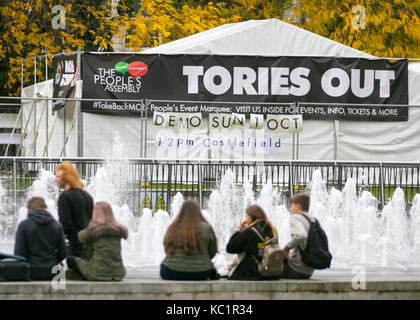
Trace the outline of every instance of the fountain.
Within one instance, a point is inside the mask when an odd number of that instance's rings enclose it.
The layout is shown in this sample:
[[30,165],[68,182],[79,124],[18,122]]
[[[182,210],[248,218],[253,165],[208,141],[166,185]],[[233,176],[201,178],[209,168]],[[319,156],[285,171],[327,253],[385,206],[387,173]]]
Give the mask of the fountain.
[[[357,193],[355,180],[349,178],[342,191],[333,188],[328,192],[320,171],[315,171],[308,189],[311,196],[311,205],[309,213],[318,219],[329,237],[330,250],[333,256],[332,268],[349,268],[359,265],[379,270],[389,268],[398,268],[403,270],[420,267],[420,195],[415,196],[411,209],[407,213],[402,189],[397,188],[391,200],[380,212],[377,208],[377,200],[370,192],[361,190]],[[172,198],[171,209],[173,215],[161,210],[153,213],[150,209],[143,209],[141,216],[134,215],[117,191],[128,182],[124,178],[129,166],[127,162],[109,159],[97,170],[95,175],[86,184],[86,190],[91,193],[95,201],[107,201],[111,203],[116,219],[130,230],[127,241],[122,241],[122,252],[124,264],[129,267],[157,269],[164,256],[163,238],[168,227],[184,201],[184,196],[180,192]],[[289,217],[290,213],[285,204],[281,202],[281,191],[273,187],[269,180],[257,195],[253,190],[250,182],[245,180],[242,186],[236,186],[234,173],[228,169],[221,180],[217,189],[213,190],[203,209],[203,214],[213,227],[217,236],[219,252],[213,260],[219,271],[231,257],[225,250],[226,244],[244,216],[245,208],[252,203],[261,205],[278,231],[280,245],[285,245],[290,237]],[[37,195],[45,198],[50,212],[57,218],[56,203],[59,191],[54,182],[54,173],[41,169],[37,179],[28,191],[27,198]],[[13,241],[4,230],[10,223],[11,217],[6,215],[0,201],[0,234],[2,238],[1,251],[13,252]],[[20,208],[17,223],[26,217],[27,213],[25,208]],[[0,185],[0,199],[4,196],[4,190]]]

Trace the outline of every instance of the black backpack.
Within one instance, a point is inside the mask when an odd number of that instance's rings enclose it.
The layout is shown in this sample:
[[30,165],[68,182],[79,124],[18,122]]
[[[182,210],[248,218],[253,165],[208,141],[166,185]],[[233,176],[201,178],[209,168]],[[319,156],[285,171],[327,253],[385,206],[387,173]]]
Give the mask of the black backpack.
[[27,262],[25,257],[13,255],[8,254],[0,252],[0,282],[5,281],[30,281],[30,266]]
[[308,233],[307,246],[305,250],[299,249],[301,253],[302,261],[308,266],[315,269],[324,269],[329,268],[331,264],[332,256],[328,248],[328,239],[326,234],[319,223],[317,219],[313,223],[306,214],[301,214],[310,223],[310,227]]

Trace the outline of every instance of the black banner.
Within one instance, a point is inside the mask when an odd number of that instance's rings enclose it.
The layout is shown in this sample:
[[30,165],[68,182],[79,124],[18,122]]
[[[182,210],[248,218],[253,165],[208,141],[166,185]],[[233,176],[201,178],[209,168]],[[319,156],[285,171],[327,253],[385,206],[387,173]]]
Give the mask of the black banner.
[[407,121],[408,117],[408,105],[363,105],[363,106],[347,104],[326,104],[304,103],[291,104],[271,103],[227,103],[207,102],[192,102],[163,100],[147,100],[147,111],[149,116],[156,112],[187,113],[193,113],[200,112],[204,115],[212,113],[263,114],[284,115],[301,114],[304,120],[342,120],[365,121]]
[[61,54],[53,57],[53,64],[56,68],[53,86],[53,98],[57,98],[60,100],[53,100],[53,108],[52,106],[53,113],[61,109],[65,106],[65,101],[59,98],[69,98],[73,92],[77,78],[77,58],[75,54]]
[[[198,111],[204,113],[221,112],[225,109],[240,113],[282,114],[274,107],[294,103],[325,103],[325,106],[317,106],[319,112],[312,112],[302,104],[299,108],[305,119],[341,120],[404,121],[408,120],[408,90],[408,64],[406,59],[392,62],[383,59],[373,60],[357,58],[307,57],[218,56],[214,55],[154,55],[132,54],[83,54],[82,60],[83,98],[87,98],[110,101],[106,103],[83,103],[82,111],[102,114],[125,115],[140,115],[142,108],[138,107],[135,102],[124,102],[124,100],[153,100],[149,105],[149,116],[153,115],[151,105],[165,100],[164,104],[178,106],[208,104],[208,108]],[[329,104],[348,104],[335,112]],[[351,107],[350,104],[366,104],[366,107]],[[256,112],[244,107],[254,104]],[[185,107],[183,111],[172,112],[194,112]],[[212,104],[218,107],[211,109]],[[391,105],[385,107],[375,105]]]

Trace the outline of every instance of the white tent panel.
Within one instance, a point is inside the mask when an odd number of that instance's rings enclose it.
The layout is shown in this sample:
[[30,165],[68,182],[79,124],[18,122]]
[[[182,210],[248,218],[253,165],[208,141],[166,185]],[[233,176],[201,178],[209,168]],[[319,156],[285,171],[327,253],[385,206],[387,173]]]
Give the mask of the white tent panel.
[[411,106],[415,106],[420,107],[420,62],[415,62],[417,63],[409,63],[408,66],[408,84],[409,104]]
[[420,131],[420,63],[409,63],[408,69],[409,95],[409,120],[406,122],[366,122],[340,121],[338,160],[371,160],[394,161],[420,161],[420,141],[419,137]]
[[[368,54],[336,42],[277,19],[254,20],[227,25],[210,30],[141,52],[144,53],[181,54],[208,54],[282,56],[324,56],[376,58]],[[415,160],[420,159],[417,155],[420,148],[416,138],[418,123],[416,106],[420,106],[420,63],[409,63],[409,102],[410,106],[408,122],[366,122],[340,121],[339,125],[338,150],[338,159],[345,160],[373,160],[384,159],[396,161],[401,160]],[[299,134],[299,159],[328,160],[334,160],[334,121],[304,121],[304,131]]]
[[[77,117],[72,131],[70,133],[76,109],[76,102],[68,102],[64,108],[52,115],[52,105],[51,100],[27,100],[23,102],[22,127],[22,134],[26,127],[27,136],[23,144],[23,154],[26,156],[60,156],[62,151],[65,156],[77,156]],[[21,97],[35,98],[52,97],[53,79],[24,88]],[[81,81],[76,82],[76,91],[72,97],[77,96],[81,96]],[[47,139],[51,134],[51,138],[48,147],[44,155],[44,149],[47,144]],[[68,141],[64,150],[63,151],[64,140],[68,134]]]
[[[209,30],[141,52],[145,54],[209,54],[279,56],[320,56],[376,58],[372,56],[276,19],[255,20],[225,25]],[[420,63],[409,63],[408,71],[409,83],[409,122],[367,122],[339,121],[338,152],[338,160],[403,160],[418,161],[420,157],[420,139],[418,139],[420,116]],[[141,153],[141,119],[136,117],[120,117],[83,113],[83,157],[106,157],[112,154],[115,146],[118,142],[123,143],[128,157],[139,157]],[[307,121],[303,122],[303,131],[299,135],[298,159],[313,160],[334,160],[334,121]],[[46,143],[47,133],[51,132],[54,118],[51,114],[51,103],[48,104],[48,111],[41,116],[42,102],[36,102],[36,117],[28,122],[28,137],[25,144],[25,156],[40,156]],[[182,152],[167,150],[163,153],[156,149],[156,135],[160,129],[153,126],[149,118],[147,124],[146,157],[161,158],[205,159],[209,157],[226,158],[239,155],[229,152],[192,148]],[[69,132],[73,119],[76,102],[71,102],[59,113],[48,152],[48,156],[58,156],[62,149],[64,137],[64,127]],[[261,154],[250,152],[243,152],[238,156],[246,158],[291,160],[293,156],[293,135],[276,135],[282,139],[282,152],[265,152]],[[77,119],[66,148],[66,156],[77,156]],[[52,80],[36,85],[35,96],[52,96]],[[203,130],[195,132],[198,143],[208,136],[208,120],[203,117]],[[23,130],[33,103],[24,103]],[[24,88],[21,96],[34,97],[34,86]],[[82,81],[77,81],[75,97],[81,97]],[[40,125],[36,144],[32,144],[38,122]],[[161,133],[169,136],[176,133],[168,131]],[[66,121],[64,125],[64,112],[66,112]]]
[[416,107],[409,107],[409,122],[362,122],[340,121],[338,155],[340,160],[370,160],[393,161],[418,161],[420,158],[420,140],[419,138],[420,108]]
[[196,54],[244,55],[281,56],[317,56],[362,57],[368,58],[373,56],[323,37],[295,26],[289,23],[273,18],[264,20],[251,20],[222,26],[206,31],[153,48],[142,51],[142,53],[181,54],[179,53]]
[[140,157],[140,147],[141,143],[140,139],[141,125],[141,118],[135,117],[127,117],[103,115],[84,113],[83,116],[83,155],[87,157],[112,157],[115,150],[119,146],[124,149],[124,155],[131,158],[136,158]]
[[15,122],[17,126],[17,128],[20,128],[21,126],[21,121],[16,122],[16,119],[18,114],[12,114],[2,113],[0,117],[0,128],[13,128],[15,124]]
[[323,121],[307,120],[303,122],[303,131],[299,135],[299,140],[298,159],[303,160],[334,160],[334,121]]

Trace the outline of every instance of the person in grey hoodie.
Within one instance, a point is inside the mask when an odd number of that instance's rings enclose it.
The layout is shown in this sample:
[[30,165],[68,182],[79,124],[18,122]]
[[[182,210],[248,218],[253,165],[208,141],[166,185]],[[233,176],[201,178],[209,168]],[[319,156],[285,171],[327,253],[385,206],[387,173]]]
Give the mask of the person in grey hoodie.
[[307,241],[310,224],[304,215],[309,218],[311,222],[315,222],[314,218],[308,215],[310,200],[309,195],[300,192],[291,198],[291,208],[290,227],[292,238],[283,249],[283,253],[287,258],[284,262],[284,268],[279,278],[296,279],[308,279],[312,276],[314,269],[306,265],[302,260],[300,250],[305,250],[307,246]]
[[17,255],[25,257],[31,268],[31,280],[50,280],[56,275],[52,271],[53,267],[58,264],[66,258],[66,249],[63,230],[62,226],[50,213],[46,211],[47,207],[43,198],[39,197],[33,197],[27,201],[28,217],[20,223],[17,229],[14,252]]

